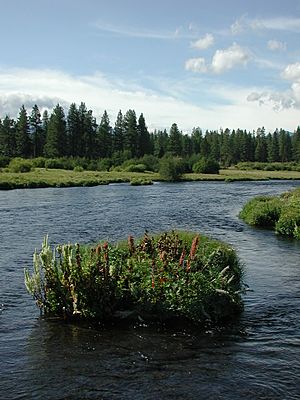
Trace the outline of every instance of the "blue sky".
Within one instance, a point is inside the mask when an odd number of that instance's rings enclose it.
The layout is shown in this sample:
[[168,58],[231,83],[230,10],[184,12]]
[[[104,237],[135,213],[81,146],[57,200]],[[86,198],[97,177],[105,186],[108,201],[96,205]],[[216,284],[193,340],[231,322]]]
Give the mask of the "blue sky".
[[198,125],[203,129],[240,128],[251,130],[264,126],[270,131],[281,127],[293,131],[300,123],[300,4],[298,0],[247,1],[227,0],[221,1],[163,0],[157,1],[119,0],[102,1],[90,0],[81,1],[75,0],[0,0],[1,9],[0,20],[0,116],[7,114],[16,116],[21,105],[25,104],[29,111],[33,104],[37,103],[41,109],[52,108],[58,102],[68,108],[70,103],[84,101],[98,119],[106,108],[113,124],[119,109],[124,112],[132,107],[138,114],[143,112],[150,129],[167,128],[175,121],[184,132]]

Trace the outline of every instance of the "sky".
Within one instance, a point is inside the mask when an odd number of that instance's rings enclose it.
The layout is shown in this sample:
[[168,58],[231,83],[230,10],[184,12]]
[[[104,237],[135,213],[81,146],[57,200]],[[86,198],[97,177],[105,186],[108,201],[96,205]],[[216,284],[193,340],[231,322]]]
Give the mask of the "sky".
[[120,108],[124,114],[129,108],[144,114],[149,130],[169,128],[175,121],[183,132],[190,132],[194,126],[205,129],[246,129],[251,131],[263,126],[270,132],[280,127],[293,132],[300,123],[300,0],[249,1],[239,0],[118,0],[103,1],[99,0],[0,0],[0,118],[7,114],[15,118],[23,103],[30,114],[32,105],[37,104],[41,110],[52,109],[58,103],[64,106],[66,113],[70,104],[84,102],[98,120],[106,109],[113,125]]

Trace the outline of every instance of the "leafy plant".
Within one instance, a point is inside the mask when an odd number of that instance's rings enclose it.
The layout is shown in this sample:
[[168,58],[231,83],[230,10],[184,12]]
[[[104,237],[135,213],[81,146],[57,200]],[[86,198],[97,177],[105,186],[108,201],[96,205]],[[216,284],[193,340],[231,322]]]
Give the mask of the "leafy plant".
[[241,289],[242,270],[236,254],[229,246],[200,236],[187,233],[170,232],[151,237],[147,232],[140,241],[135,242],[133,237],[129,237],[127,243],[123,242],[113,246],[106,242],[93,246],[68,245],[58,246],[52,250],[46,237],[43,243],[41,251],[34,254],[33,273],[25,269],[25,284],[28,291],[32,294],[41,310],[47,316],[57,316],[67,318],[74,318],[104,320],[115,318],[123,312],[149,319],[162,320],[176,317],[185,318],[200,323],[208,320],[216,323],[231,317],[242,309],[240,293]]

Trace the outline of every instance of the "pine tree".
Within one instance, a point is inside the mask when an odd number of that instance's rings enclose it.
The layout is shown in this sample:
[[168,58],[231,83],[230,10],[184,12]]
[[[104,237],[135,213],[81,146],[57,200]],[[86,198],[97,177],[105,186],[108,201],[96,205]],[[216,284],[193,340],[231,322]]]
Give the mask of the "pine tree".
[[255,161],[262,162],[266,162],[267,160],[267,144],[264,127],[262,128],[258,128],[256,134],[256,138],[255,157]]
[[29,119],[31,135],[32,139],[33,157],[38,157],[42,155],[43,153],[43,148],[45,144],[45,139],[44,131],[42,127],[41,115],[38,106],[35,104],[32,109],[32,111]]
[[267,142],[268,142],[267,146],[268,156],[267,158],[268,162],[276,162],[280,161],[279,152],[279,145],[278,134],[278,130],[275,130],[272,136],[270,133],[269,133],[267,137]]
[[288,162],[292,160],[292,145],[291,138],[289,133],[282,129],[280,129],[279,134],[279,153],[280,161],[283,162]]
[[75,103],[72,103],[69,108],[67,118],[67,126],[68,148],[68,155],[75,156],[73,157],[80,156],[82,152],[82,139],[80,130],[79,115],[77,107]]
[[11,119],[7,114],[0,125],[0,155],[6,156],[8,157],[12,157],[16,156],[16,136],[15,138],[16,130],[16,125],[15,120]]
[[63,108],[58,104],[57,104],[52,113],[50,117],[47,129],[47,133],[46,142],[45,146],[44,151],[46,157],[60,157],[68,154],[67,148],[66,125],[65,116]]
[[107,158],[111,157],[112,153],[112,129],[110,125],[110,121],[107,113],[106,110],[105,110],[102,116],[101,121],[98,128],[97,136],[99,152],[99,156],[102,158]]
[[117,116],[114,129],[113,130],[112,145],[113,153],[118,157],[123,152],[124,148],[124,132],[123,115],[121,110],[120,110]]
[[167,153],[168,147],[168,139],[169,141],[168,135],[166,130],[162,131],[161,130],[157,131],[154,131],[153,138],[154,157],[155,156],[161,158]]
[[182,154],[182,133],[180,132],[176,123],[173,123],[170,129],[169,136],[169,150],[173,156],[181,156]]
[[16,152],[17,156],[26,158],[31,156],[32,154],[31,147],[32,145],[29,134],[29,125],[28,121],[27,112],[23,104],[20,110],[19,115],[16,126]]
[[136,114],[134,110],[128,110],[125,115],[123,120],[124,126],[124,149],[128,154],[128,158],[133,158],[137,157],[138,136]]
[[300,162],[300,126],[298,126],[296,130],[293,134],[292,141],[292,148],[293,160],[299,162]]
[[137,130],[138,137],[137,156],[141,157],[145,154],[150,154],[152,150],[151,145],[150,137],[143,114],[141,114],[138,121]]
[[202,133],[201,129],[199,127],[197,128],[193,128],[191,136],[192,143],[193,149],[193,153],[196,154],[200,154],[201,145],[202,139],[203,141]]

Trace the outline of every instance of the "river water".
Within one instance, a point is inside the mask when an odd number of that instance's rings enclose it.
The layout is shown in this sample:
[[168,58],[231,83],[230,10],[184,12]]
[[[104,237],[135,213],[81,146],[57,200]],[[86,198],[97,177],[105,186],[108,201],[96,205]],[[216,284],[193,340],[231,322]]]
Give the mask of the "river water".
[[[58,188],[0,191],[0,399],[279,399],[300,399],[300,242],[277,238],[272,232],[250,228],[238,219],[237,215],[243,203],[254,195],[280,193],[300,185],[300,182],[273,181],[228,183],[205,182],[166,184],[138,187],[122,184],[85,188]],[[234,246],[245,266],[245,282],[250,289],[245,296],[245,310],[236,325],[224,331],[209,330],[204,332],[176,327],[166,329],[141,325],[128,328],[82,326],[40,319],[37,307],[24,288],[23,267],[30,267],[34,248],[39,248],[44,235],[48,234],[52,244],[71,242],[95,242],[99,239],[116,240],[126,238],[128,234],[140,237],[146,229],[150,232],[164,231],[171,228],[195,230],[230,243]]]

